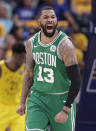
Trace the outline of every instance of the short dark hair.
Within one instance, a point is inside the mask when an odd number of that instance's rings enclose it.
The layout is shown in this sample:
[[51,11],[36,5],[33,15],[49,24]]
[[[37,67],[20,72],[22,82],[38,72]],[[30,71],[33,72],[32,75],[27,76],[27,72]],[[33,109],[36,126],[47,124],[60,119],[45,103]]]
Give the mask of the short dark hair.
[[18,44],[14,44],[12,47],[12,49],[13,55],[15,53],[19,54],[24,53],[26,52],[25,47],[22,43],[16,43]]
[[39,17],[41,15],[43,10],[53,10],[55,12],[53,8],[50,6],[46,6],[42,7],[38,15]]

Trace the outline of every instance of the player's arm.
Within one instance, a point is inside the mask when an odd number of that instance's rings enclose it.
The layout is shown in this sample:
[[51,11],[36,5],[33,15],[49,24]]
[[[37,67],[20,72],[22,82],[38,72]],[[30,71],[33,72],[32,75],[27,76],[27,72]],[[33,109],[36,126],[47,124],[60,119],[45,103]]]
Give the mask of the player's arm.
[[21,99],[21,104],[25,104],[27,96],[31,87],[33,83],[33,76],[34,64],[35,66],[34,60],[32,56],[31,47],[31,43],[29,40],[26,44],[26,64],[24,76],[23,85]]
[[[71,85],[69,90],[67,99],[63,109],[65,111],[60,111],[62,112],[58,115],[57,113],[57,116],[55,120],[58,122],[64,122],[66,121],[68,116],[68,112],[70,112],[71,105],[74,101],[74,100],[76,97],[79,91],[81,83],[80,71],[78,65],[76,56],[72,42],[67,37],[60,45],[58,50],[59,52],[59,56],[63,61],[66,67],[67,74],[69,78],[71,81]],[[63,114],[65,115],[62,115]]]
[[[64,40],[62,44],[60,49],[62,60],[63,60],[66,67],[66,69],[68,76],[71,81],[71,84],[68,95],[65,105],[66,107],[70,108],[72,103],[74,102],[74,100],[76,97],[79,91],[81,83],[81,79],[79,67],[77,62],[77,58],[75,53],[73,45],[71,41],[72,40],[69,40],[68,38]],[[61,48],[63,48],[63,52],[62,50]]]
[[21,97],[21,100],[19,108],[17,109],[17,113],[20,113],[18,114],[23,115],[25,111],[25,107],[26,99],[29,93],[31,87],[33,83],[33,72],[35,63],[33,57],[32,56],[31,47],[31,43],[29,40],[26,44],[26,64],[24,76],[23,85]]

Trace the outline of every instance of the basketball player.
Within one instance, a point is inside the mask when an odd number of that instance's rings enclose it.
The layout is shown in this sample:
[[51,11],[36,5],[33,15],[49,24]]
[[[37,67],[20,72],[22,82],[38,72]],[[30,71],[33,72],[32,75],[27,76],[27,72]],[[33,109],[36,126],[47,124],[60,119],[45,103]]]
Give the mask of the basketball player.
[[75,121],[76,111],[75,104],[74,100],[77,95],[80,88],[80,84],[81,82],[79,69],[76,57],[72,43],[69,39],[67,35],[61,31],[59,33],[57,30],[57,18],[53,8],[49,7],[44,7],[41,11],[39,15],[39,21],[38,19],[41,29],[41,31],[37,33],[31,38],[30,38],[26,44],[26,49],[27,53],[26,60],[26,69],[25,73],[23,86],[21,98],[21,102],[16,112],[22,115],[25,113],[25,106],[26,98],[28,94],[28,93],[30,89],[30,94],[29,98],[27,102],[27,114],[26,127],[26,131],[46,131],[47,127],[48,127],[49,122],[51,126],[51,131],[73,131],[75,126]]
[[22,87],[22,83],[24,76],[24,64],[23,64],[25,61],[25,48],[23,44],[15,44],[12,48],[12,50],[13,54],[11,58],[1,61],[0,62],[0,131],[5,131],[6,128],[9,124],[11,131],[25,131],[25,115],[23,116],[19,116],[16,112],[16,110],[20,102],[21,91]]

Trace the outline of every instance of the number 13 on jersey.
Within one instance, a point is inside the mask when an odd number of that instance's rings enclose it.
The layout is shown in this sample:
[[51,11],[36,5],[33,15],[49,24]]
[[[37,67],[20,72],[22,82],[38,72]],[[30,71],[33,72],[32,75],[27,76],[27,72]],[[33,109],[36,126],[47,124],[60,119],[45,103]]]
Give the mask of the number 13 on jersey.
[[[54,73],[52,69],[50,68],[44,68],[40,66],[39,67],[39,71],[37,79],[37,81],[42,81],[43,82],[44,81],[50,83],[54,83]],[[42,74],[43,72],[48,74],[46,75],[48,76],[44,76],[43,78]]]

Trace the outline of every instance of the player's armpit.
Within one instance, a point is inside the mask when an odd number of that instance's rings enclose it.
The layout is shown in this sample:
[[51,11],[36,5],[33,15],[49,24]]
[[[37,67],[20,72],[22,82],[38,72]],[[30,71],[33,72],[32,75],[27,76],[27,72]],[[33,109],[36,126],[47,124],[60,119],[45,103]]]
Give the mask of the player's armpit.
[[65,38],[59,46],[58,48],[58,52],[59,56],[64,62],[65,66],[71,66],[77,64],[77,60],[76,55],[74,49],[74,47],[70,39],[69,38]]

